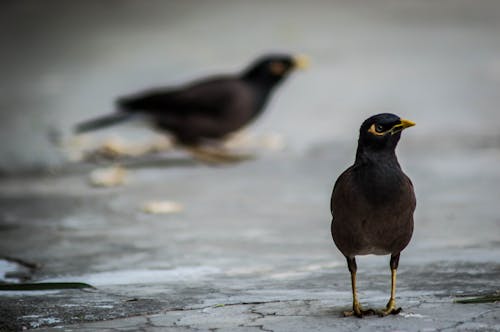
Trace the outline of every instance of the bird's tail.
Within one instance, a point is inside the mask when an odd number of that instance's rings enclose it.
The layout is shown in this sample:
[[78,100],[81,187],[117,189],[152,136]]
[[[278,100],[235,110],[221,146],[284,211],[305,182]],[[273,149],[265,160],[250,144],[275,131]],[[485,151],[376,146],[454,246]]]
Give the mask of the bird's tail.
[[75,133],[83,133],[100,129],[120,123],[131,119],[135,116],[130,113],[114,113],[112,114],[106,115],[77,124],[75,128]]

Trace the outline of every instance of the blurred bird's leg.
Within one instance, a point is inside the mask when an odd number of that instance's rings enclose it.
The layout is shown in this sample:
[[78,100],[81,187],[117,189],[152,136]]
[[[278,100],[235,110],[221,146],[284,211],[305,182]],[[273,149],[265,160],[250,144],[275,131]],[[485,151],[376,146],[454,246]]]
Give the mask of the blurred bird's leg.
[[220,158],[216,156],[212,153],[206,149],[196,146],[192,146],[184,148],[193,156],[193,157],[199,161],[210,164],[217,164],[224,163],[224,161]]
[[255,158],[253,155],[238,154],[232,153],[220,147],[210,147],[194,146],[190,146],[185,148],[193,155],[193,157],[203,162],[211,164],[219,164],[239,162]]
[[381,316],[386,316],[390,314],[397,314],[403,309],[396,307],[395,297],[396,287],[396,274],[399,261],[400,254],[395,255],[391,255],[390,265],[391,271],[391,295],[388,303],[387,304],[385,309],[377,313]]
[[349,270],[351,274],[352,293],[353,301],[353,311],[347,311],[343,312],[345,317],[351,316],[355,316],[361,318],[365,315],[370,315],[376,312],[372,309],[364,310],[359,303],[357,295],[356,282],[356,277],[357,265],[354,257],[346,257]]

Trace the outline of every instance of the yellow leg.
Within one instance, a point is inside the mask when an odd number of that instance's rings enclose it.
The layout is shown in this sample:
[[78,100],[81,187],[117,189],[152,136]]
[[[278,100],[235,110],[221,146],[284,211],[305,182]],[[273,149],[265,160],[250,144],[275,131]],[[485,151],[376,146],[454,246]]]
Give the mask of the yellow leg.
[[397,271],[395,268],[391,268],[391,295],[385,309],[380,311],[379,314],[381,317],[386,316],[390,314],[398,314],[401,310],[401,308],[397,308],[396,305],[395,299],[396,287],[396,277]]
[[347,311],[343,312],[343,313],[345,317],[354,316],[361,318],[365,315],[370,315],[375,313],[376,312],[372,309],[364,310],[363,309],[359,303],[357,294],[356,283],[356,272],[351,270],[352,298],[353,296],[353,310],[351,311]]

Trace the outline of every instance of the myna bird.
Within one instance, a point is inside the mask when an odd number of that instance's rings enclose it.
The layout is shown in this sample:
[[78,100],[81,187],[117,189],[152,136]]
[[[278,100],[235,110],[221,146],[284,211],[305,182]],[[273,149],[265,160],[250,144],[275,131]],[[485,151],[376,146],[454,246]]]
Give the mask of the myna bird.
[[413,230],[413,215],[416,205],[416,200],[412,183],[408,176],[403,172],[398,162],[395,151],[396,146],[404,129],[416,125],[411,121],[403,119],[393,114],[384,113],[370,117],[361,125],[356,156],[354,164],[341,174],[335,184],[331,198],[331,210],[332,216],[331,233],[336,246],[346,258],[351,277],[353,302],[353,310],[344,313],[344,315],[361,317],[365,314],[375,313],[375,310],[363,310],[358,300],[356,288],[356,256],[372,254],[379,255],[390,255],[391,281],[391,296],[385,309],[377,312],[382,316],[399,313],[402,308],[397,308],[395,302],[396,272],[401,252],[410,241]]
[[81,133],[107,127],[139,116],[149,118],[155,128],[171,133],[178,144],[186,148],[196,157],[212,162],[231,161],[231,155],[219,149],[215,150],[204,148],[205,143],[219,142],[230,134],[240,129],[251,122],[262,113],[275,88],[295,69],[308,67],[308,59],[303,56],[293,56],[285,54],[272,54],[261,57],[243,71],[237,74],[211,77],[199,80],[180,87],[170,87],[151,90],[118,99],[116,103],[117,109],[115,113],[85,122],[77,125],[76,132]]

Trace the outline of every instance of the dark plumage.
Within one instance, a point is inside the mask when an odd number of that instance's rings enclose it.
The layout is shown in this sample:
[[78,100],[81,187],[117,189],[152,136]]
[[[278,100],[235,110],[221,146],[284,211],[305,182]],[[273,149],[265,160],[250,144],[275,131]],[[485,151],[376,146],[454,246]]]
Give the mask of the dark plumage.
[[392,273],[391,297],[385,310],[378,312],[383,315],[400,312],[395,305],[395,293],[396,275],[400,254],[410,241],[413,230],[413,214],[416,204],[412,182],[401,169],[395,153],[395,149],[403,129],[415,125],[411,121],[400,119],[397,115],[384,113],[372,116],[363,123],[360,129],[357,152],[354,164],[341,174],[335,184],[331,199],[332,226],[331,231],[335,244],[346,258],[351,277],[353,296],[353,311],[344,313],[360,317],[364,314],[375,312],[371,310],[363,310],[359,304],[356,291],[356,265],[355,256],[371,254],[380,255],[391,255],[390,265]]
[[151,90],[139,94],[118,99],[116,113],[82,123],[76,127],[76,131],[80,133],[105,127],[142,115],[150,118],[154,126],[169,133],[174,136],[178,143],[191,147],[197,147],[206,140],[220,140],[254,120],[264,109],[275,87],[285,79],[293,69],[306,67],[307,63],[305,57],[293,57],[289,55],[267,55],[258,59],[245,70],[238,74],[212,77],[193,82],[184,86]]

